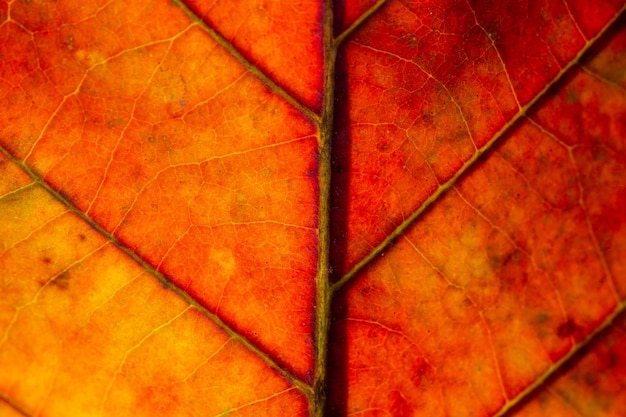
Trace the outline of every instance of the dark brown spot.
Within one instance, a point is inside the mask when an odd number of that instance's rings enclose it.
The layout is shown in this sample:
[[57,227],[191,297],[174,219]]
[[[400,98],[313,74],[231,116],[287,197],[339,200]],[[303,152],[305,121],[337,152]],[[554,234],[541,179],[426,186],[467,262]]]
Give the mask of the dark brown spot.
[[368,286],[365,286],[359,289],[359,291],[360,295],[364,297],[368,297],[371,293],[372,292],[372,288]]
[[85,241],[86,239],[86,238],[85,234],[81,233],[77,235],[79,236],[78,237],[80,241]]
[[69,282],[70,278],[69,274],[67,272],[63,272],[51,280],[50,284],[62,290],[66,290],[69,286]]
[[45,256],[41,259],[44,264],[48,265],[52,263],[52,259],[50,257],[46,256]]
[[581,332],[583,329],[578,325],[571,319],[568,319],[565,323],[561,324],[557,329],[557,335],[564,338],[569,337],[576,334]]
[[382,152],[384,152],[388,150],[390,146],[389,141],[384,140],[380,140],[379,142],[378,140],[377,146],[376,144],[378,150]]

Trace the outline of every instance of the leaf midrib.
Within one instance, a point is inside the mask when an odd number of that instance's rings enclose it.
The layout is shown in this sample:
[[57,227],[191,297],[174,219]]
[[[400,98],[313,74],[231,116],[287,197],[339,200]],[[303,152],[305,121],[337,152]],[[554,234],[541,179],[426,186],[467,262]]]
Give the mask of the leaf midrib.
[[[273,359],[270,355],[227,324],[216,314],[211,312],[192,296],[176,284],[132,249],[123,243],[73,203],[60,191],[55,190],[40,173],[32,169],[22,160],[16,157],[4,147],[0,145],[0,153],[23,170],[36,184],[40,186],[75,215],[84,221],[111,243],[138,264],[147,272],[153,275],[164,287],[172,291],[211,320],[233,339],[239,342],[298,388],[308,397],[315,415],[323,415],[324,402],[320,396],[325,395],[326,345],[328,326],[324,326],[324,332],[317,331],[318,346],[323,345],[323,349],[317,349],[318,353],[316,362],[317,376],[314,382],[318,392],[314,393],[313,387],[287,370]],[[325,235],[324,239],[328,242],[329,234],[330,156],[330,141],[332,137],[332,124],[334,88],[334,59],[339,43],[335,41],[332,31],[332,1],[326,1],[326,21],[325,50],[330,60],[324,60],[330,63],[325,70],[326,79],[333,82],[325,84],[325,102],[328,104],[320,116],[301,103],[251,62],[219,33],[211,27],[179,0],[172,1],[183,10],[193,23],[205,30],[214,40],[228,52],[248,71],[256,76],[264,84],[307,117],[314,122],[320,132],[320,138],[324,136],[325,147],[320,140],[320,149],[326,149],[324,157],[320,158],[320,165],[326,161],[327,166],[319,170],[327,173],[320,176],[320,188],[326,188],[327,198],[320,198],[320,204],[325,207],[320,212],[326,212],[325,219],[324,233],[320,231],[320,235]],[[330,292],[326,286],[319,286],[318,299],[327,299],[319,305],[317,311],[326,310],[326,313],[316,315],[328,322],[330,317]],[[317,270],[326,272],[317,276],[318,282],[328,282],[329,245],[320,245],[320,252],[326,255],[318,257],[324,267]],[[388,0],[382,0],[365,15],[369,16]],[[5,398],[5,402],[20,412],[24,411],[20,407]],[[345,33],[355,30],[365,19],[357,21]]]

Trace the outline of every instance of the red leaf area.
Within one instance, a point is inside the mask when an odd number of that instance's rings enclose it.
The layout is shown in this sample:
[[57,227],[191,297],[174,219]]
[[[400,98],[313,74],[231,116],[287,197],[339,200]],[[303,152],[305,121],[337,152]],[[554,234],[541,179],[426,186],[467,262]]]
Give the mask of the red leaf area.
[[623,1],[490,2],[486,1],[353,1],[95,2],[17,0],[0,4],[0,416],[135,415],[294,416],[618,416],[626,414],[626,322],[622,312],[626,303],[626,38]]

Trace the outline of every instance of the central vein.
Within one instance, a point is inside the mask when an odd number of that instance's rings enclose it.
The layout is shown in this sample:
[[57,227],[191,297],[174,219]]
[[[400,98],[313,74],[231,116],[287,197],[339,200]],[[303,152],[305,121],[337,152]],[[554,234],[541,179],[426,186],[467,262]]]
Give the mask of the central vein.
[[310,400],[310,417],[323,417],[326,402],[328,342],[330,326],[331,302],[331,292],[329,279],[330,259],[330,200],[331,178],[331,145],[333,132],[335,59],[336,51],[333,35],[333,18],[332,1],[325,0],[323,14],[323,51],[324,55],[323,90],[323,102],[321,120],[319,124],[319,238],[318,268],[316,278],[315,341],[315,355],[313,388],[314,396]]

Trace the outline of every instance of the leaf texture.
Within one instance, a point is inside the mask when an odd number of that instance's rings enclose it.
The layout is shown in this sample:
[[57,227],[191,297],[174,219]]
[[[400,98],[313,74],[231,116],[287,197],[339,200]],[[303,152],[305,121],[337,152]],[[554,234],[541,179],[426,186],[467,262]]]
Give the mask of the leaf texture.
[[192,2],[88,2],[20,0],[0,4],[0,416],[124,415],[377,416],[618,416],[624,414],[626,245],[626,37],[623,2],[405,1]]

